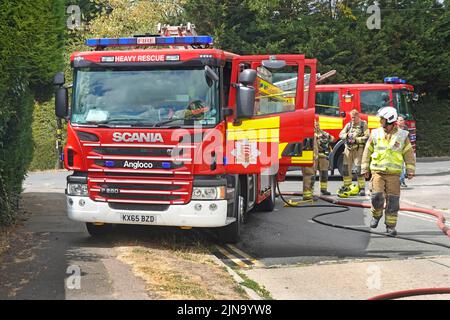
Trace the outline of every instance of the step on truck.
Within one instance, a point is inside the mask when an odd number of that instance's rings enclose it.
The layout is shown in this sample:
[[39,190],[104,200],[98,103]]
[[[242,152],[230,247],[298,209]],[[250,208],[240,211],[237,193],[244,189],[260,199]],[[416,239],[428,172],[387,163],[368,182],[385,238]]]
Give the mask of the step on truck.
[[[196,35],[194,25],[183,26],[158,26],[159,35],[141,35],[125,38],[87,39],[86,44],[91,51],[72,53],[71,60],[74,76],[73,85],[66,85],[63,72],[55,76],[56,96],[55,111],[58,118],[67,120],[67,142],[61,155],[66,169],[74,172],[67,179],[67,211],[70,219],[85,222],[89,233],[93,236],[103,235],[110,232],[116,224],[171,226],[186,228],[213,228],[222,242],[235,242],[239,240],[242,220],[251,211],[274,211],[276,182],[283,180],[288,166],[310,166],[313,162],[313,152],[310,147],[313,136],[316,61],[299,54],[259,55],[239,55],[213,48],[213,37]],[[284,91],[282,84],[284,80],[299,79],[294,87]]]

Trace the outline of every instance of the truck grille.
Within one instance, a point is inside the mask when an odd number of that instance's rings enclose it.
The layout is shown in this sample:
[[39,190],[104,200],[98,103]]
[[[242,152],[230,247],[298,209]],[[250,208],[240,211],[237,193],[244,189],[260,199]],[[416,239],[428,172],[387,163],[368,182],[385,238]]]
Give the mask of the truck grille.
[[192,184],[191,181],[149,180],[147,179],[129,179],[128,177],[102,178],[89,176],[89,192],[90,196],[93,200],[114,203],[137,204],[155,204],[160,205],[183,204],[189,202]]
[[108,202],[109,206],[123,206],[127,208],[145,206],[156,206],[160,209],[168,205],[183,204],[190,202],[192,186],[192,160],[189,152],[183,152],[184,149],[196,148],[192,146],[167,145],[119,144],[84,143],[83,147],[89,147],[87,156],[88,166],[88,185],[90,198],[95,201]]

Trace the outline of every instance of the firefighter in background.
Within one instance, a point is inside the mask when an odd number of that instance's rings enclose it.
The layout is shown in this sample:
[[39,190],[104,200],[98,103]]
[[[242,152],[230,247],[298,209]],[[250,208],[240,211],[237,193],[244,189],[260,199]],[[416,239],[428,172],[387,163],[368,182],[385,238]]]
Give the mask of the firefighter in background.
[[[365,145],[369,137],[370,133],[367,122],[360,119],[359,112],[354,108],[350,113],[351,119],[342,130],[339,136],[341,140],[345,141],[345,145],[343,165],[343,185],[338,191],[338,196],[340,197],[357,196],[355,195],[365,196],[365,180],[364,175],[361,174],[361,161]],[[352,185],[352,170],[354,164],[356,168],[358,186]]]
[[[405,116],[404,116],[401,114],[399,114],[397,120],[397,125],[399,129],[401,129],[405,130],[409,132],[409,129],[405,121]],[[407,187],[406,182],[405,184],[406,172],[406,168],[404,165],[403,168],[400,178],[400,183],[401,187]]]
[[317,144],[318,156],[318,164],[319,176],[321,195],[328,195],[332,194],[328,190],[328,180],[329,160],[329,156],[331,149],[331,144],[335,140],[333,136],[326,132],[320,129],[320,125],[318,121],[315,121],[315,140]]
[[313,199],[314,188],[315,182],[315,174],[317,166],[317,162],[316,155],[318,153],[314,153],[314,162],[313,166],[309,167],[302,167],[303,183],[303,200],[306,201],[312,201]]
[[[318,152],[317,139],[316,138],[312,139],[307,139],[303,151],[313,151],[313,156],[314,162],[312,166],[308,167],[301,167],[303,182],[303,201],[313,201],[314,199],[313,195],[314,191],[315,180],[316,176],[315,176],[317,168]],[[286,206],[292,205],[295,206],[300,204],[300,202],[289,199],[287,204],[284,205]]]
[[400,128],[396,125],[397,117],[397,110],[392,107],[382,107],[376,115],[380,117],[381,127],[373,130],[365,148],[362,161],[362,173],[368,178],[372,173],[371,184],[371,200],[372,206],[371,210],[373,218],[370,224],[370,228],[376,228],[383,214],[383,210],[386,200],[385,215],[386,232],[393,237],[397,234],[396,227],[399,208],[400,192],[400,175],[405,162],[407,173],[407,178],[412,179],[415,172],[415,160],[414,151],[408,137],[408,132]]

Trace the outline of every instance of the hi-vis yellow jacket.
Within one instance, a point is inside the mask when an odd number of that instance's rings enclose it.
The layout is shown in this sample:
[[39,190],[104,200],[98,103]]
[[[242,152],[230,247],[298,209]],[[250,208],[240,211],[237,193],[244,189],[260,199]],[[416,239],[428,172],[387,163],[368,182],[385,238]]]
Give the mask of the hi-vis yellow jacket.
[[363,156],[362,163],[362,173],[371,172],[369,171],[391,174],[401,174],[403,166],[403,162],[405,161],[407,173],[415,174],[415,158],[413,149],[409,139],[407,131],[395,127],[391,133],[387,134],[382,127],[372,130],[371,135],[366,145]]

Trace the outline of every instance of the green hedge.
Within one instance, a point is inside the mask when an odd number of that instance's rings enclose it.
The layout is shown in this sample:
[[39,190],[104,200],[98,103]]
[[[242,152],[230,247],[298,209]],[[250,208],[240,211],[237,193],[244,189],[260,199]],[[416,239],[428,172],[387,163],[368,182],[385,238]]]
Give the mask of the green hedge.
[[33,134],[34,150],[33,160],[30,165],[29,171],[54,169],[56,166],[58,155],[56,148],[55,136],[56,130],[56,121],[54,113],[54,100],[44,103],[36,103],[34,107],[32,129]]
[[35,100],[42,101],[48,100],[52,93],[52,77],[54,73],[62,68],[62,61],[64,34],[64,0],[1,0],[0,5],[0,224],[8,224],[14,220],[15,213],[22,188],[22,183],[32,159],[33,147],[32,132],[31,128],[33,108]]
[[417,154],[419,157],[440,156],[450,156],[450,115],[449,111],[450,105],[450,100],[439,100],[435,97],[428,97],[422,99],[414,108],[413,113],[414,113],[417,125]]

